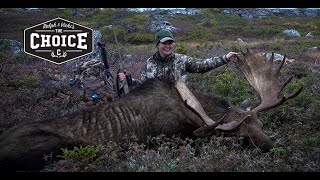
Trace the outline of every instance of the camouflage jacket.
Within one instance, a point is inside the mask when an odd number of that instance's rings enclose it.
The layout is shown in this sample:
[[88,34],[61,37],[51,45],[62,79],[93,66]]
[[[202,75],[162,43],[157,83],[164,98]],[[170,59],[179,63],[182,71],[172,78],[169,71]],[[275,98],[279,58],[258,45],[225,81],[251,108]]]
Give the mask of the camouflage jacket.
[[155,77],[164,78],[171,80],[181,79],[186,82],[187,76],[187,72],[192,73],[202,73],[207,72],[211,70],[227,63],[226,55],[218,57],[214,57],[205,59],[200,59],[180,54],[173,53],[169,56],[163,59],[157,51],[153,56],[148,59],[141,73],[141,83],[147,79]]

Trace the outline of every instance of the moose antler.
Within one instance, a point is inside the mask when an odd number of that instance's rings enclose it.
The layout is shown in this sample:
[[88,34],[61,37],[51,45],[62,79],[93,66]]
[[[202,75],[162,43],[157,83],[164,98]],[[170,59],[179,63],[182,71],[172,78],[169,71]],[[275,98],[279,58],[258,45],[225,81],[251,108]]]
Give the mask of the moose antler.
[[211,119],[205,112],[199,101],[197,99],[182,80],[178,79],[175,83],[176,90],[178,91],[181,98],[185,103],[186,106],[194,112],[205,122],[207,126],[212,127],[216,127],[221,121],[216,122]]
[[250,84],[258,93],[261,99],[261,104],[251,111],[256,113],[270,109],[278,106],[282,104],[287,100],[296,96],[302,91],[303,86],[299,88],[296,92],[294,92],[289,95],[278,98],[279,94],[291,80],[292,80],[293,76],[289,77],[283,84],[280,83],[279,76],[281,68],[282,68],[286,58],[286,54],[281,63],[277,69],[273,69],[274,52],[270,60],[263,56],[259,53],[251,53],[247,48],[247,52],[245,54],[242,50],[241,52],[244,58],[240,58],[237,54],[236,56],[238,60],[237,66],[243,73]]

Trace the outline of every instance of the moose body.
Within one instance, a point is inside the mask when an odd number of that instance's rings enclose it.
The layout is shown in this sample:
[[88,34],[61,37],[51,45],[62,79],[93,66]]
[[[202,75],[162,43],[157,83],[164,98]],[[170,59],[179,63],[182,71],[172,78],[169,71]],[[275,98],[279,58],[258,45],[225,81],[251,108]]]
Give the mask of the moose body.
[[[259,110],[246,111],[232,105],[226,100],[222,98],[198,93],[193,94],[199,101],[210,118],[215,121],[220,121],[213,127],[209,126],[190,108],[182,100],[173,82],[156,79],[151,79],[146,81],[127,95],[124,99],[120,99],[113,102],[99,106],[92,110],[55,119],[18,125],[4,132],[0,137],[0,170],[32,170],[42,168],[45,164],[43,156],[52,153],[54,156],[61,152],[61,148],[73,147],[83,145],[93,145],[104,144],[110,141],[121,142],[125,136],[134,134],[141,142],[145,141],[148,136],[153,136],[164,134],[168,136],[179,135],[183,137],[212,135],[215,130],[230,131],[237,130],[242,135],[249,137],[252,143],[264,150],[269,150],[273,145],[272,140],[262,131],[262,122],[258,119],[257,114],[260,111],[272,108],[281,104],[287,99],[291,98],[297,95],[301,90],[273,104],[264,100],[265,96],[259,94],[263,101],[268,106],[258,106]],[[244,54],[244,59],[251,59],[259,57]],[[260,94],[259,89],[269,89],[267,88],[260,88],[256,85],[250,83]],[[272,98],[274,93],[271,93]]]
[[[65,116],[65,117],[27,124],[18,125],[3,133],[0,138],[0,157],[2,168],[8,168],[12,165],[18,165],[31,168],[39,163],[33,162],[36,160],[43,161],[43,156],[52,152],[56,155],[62,147],[70,147],[84,145],[92,145],[105,144],[109,141],[121,142],[125,136],[134,134],[142,142],[146,140],[147,136],[154,136],[162,134],[171,135],[178,134],[184,137],[190,137],[197,128],[205,125],[201,119],[189,109],[184,104],[174,86],[173,83],[156,79],[150,79],[130,93],[126,98],[115,101],[112,103],[102,105],[92,110],[78,114]],[[216,97],[207,96],[202,94],[196,94],[197,97],[212,118],[221,118],[223,114],[229,111],[229,104],[226,100]]]

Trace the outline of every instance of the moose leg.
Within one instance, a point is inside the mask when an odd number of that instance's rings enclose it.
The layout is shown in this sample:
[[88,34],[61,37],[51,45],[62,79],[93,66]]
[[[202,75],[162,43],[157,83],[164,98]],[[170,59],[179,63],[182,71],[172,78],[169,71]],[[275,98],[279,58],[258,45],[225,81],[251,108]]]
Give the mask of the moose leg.
[[175,86],[180,95],[180,96],[185,103],[187,107],[191,109],[193,111],[205,122],[207,126],[213,126],[215,123],[205,112],[202,106],[195,96],[193,94],[188,88],[185,83],[181,80],[180,79],[175,82]]

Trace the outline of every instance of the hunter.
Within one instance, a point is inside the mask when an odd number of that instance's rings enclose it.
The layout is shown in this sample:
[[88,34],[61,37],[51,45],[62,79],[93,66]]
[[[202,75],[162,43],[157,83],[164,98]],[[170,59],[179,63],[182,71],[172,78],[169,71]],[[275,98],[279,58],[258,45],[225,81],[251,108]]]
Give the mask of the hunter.
[[[175,85],[177,89],[180,94],[183,101],[188,103],[186,104],[200,114],[205,114],[203,109],[199,102],[195,98],[187,87],[185,83],[187,78],[187,73],[204,73],[210,71],[236,59],[236,55],[239,53],[230,52],[222,56],[203,59],[194,58],[183,54],[178,54],[173,52],[175,40],[172,34],[169,30],[165,29],[161,29],[155,33],[155,41],[157,50],[155,54],[146,60],[144,68],[141,73],[140,83],[141,83],[150,78],[157,77],[163,79],[167,79],[170,81],[175,81]],[[126,74],[120,73],[118,75],[120,81],[124,80]],[[209,118],[206,114],[202,117],[204,120]]]

